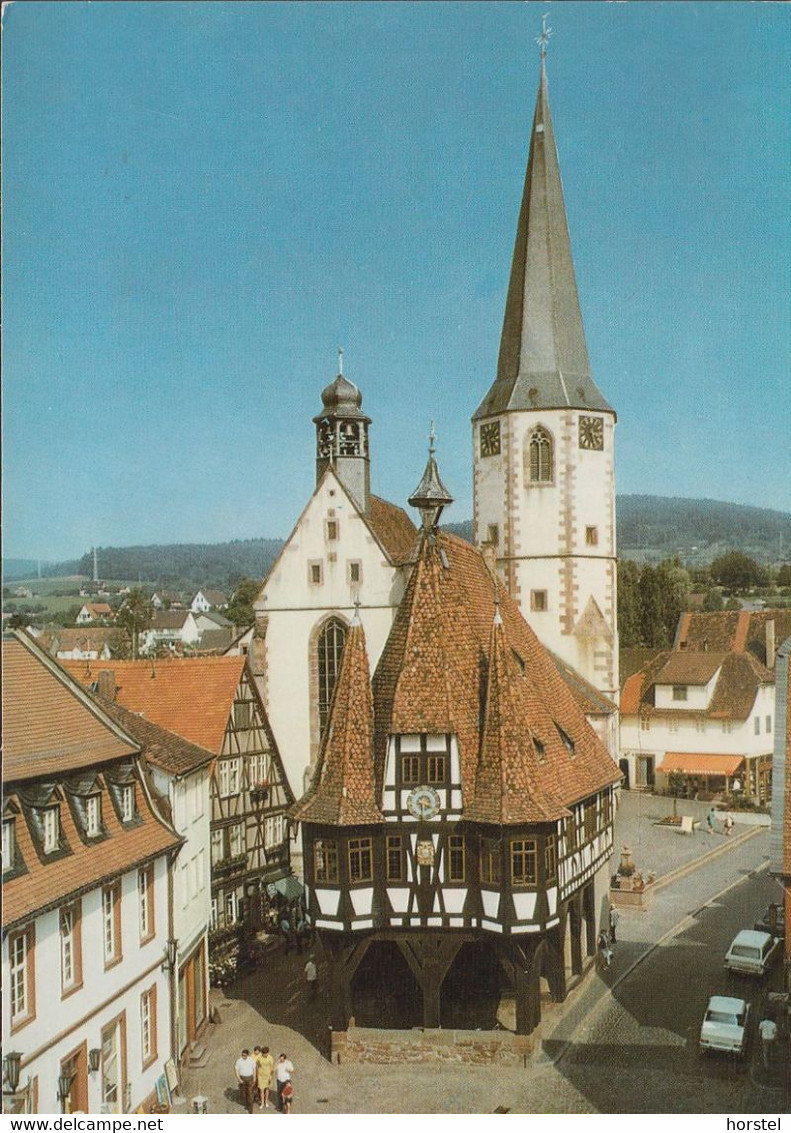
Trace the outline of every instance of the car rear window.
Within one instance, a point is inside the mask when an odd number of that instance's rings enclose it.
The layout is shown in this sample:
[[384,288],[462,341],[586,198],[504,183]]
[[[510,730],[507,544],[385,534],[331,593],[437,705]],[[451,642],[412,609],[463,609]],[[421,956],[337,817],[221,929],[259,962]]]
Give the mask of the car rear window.
[[707,1012],[706,1021],[731,1026],[741,1025],[741,1017],[733,1014],[716,1011]]
[[761,953],[758,948],[742,945],[736,945],[731,950],[731,955],[741,957],[753,959],[757,960],[761,958]]

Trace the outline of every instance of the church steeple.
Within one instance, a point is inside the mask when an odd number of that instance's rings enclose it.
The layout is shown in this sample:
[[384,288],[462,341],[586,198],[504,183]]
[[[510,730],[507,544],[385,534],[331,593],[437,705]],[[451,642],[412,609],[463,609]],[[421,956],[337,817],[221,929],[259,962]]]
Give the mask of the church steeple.
[[343,351],[338,349],[338,373],[334,381],[322,391],[323,411],[312,419],[316,426],[316,480],[318,484],[328,467],[332,466],[341,481],[364,513],[368,515],[370,508],[370,475],[368,431],[371,421],[361,409],[362,395],[359,389],[343,375]]
[[474,416],[475,420],[510,411],[571,407],[613,412],[592,379],[578,296],[548,95],[544,43],[542,47],[541,72],[530,141],[529,155],[511,269],[500,348],[496,379]]

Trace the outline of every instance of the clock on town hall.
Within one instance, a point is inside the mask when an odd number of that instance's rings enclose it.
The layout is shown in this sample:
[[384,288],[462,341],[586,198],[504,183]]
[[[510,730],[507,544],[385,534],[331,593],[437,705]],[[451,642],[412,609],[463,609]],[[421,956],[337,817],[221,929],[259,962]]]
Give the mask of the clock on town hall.
[[579,416],[579,447],[588,450],[603,450],[603,418],[591,416]]
[[486,423],[481,425],[480,430],[480,455],[483,457],[495,455],[499,454],[501,450],[500,435],[500,421]]
[[440,808],[440,798],[436,790],[430,786],[419,786],[412,790],[408,796],[406,802],[409,812],[417,819],[429,820],[437,814]]

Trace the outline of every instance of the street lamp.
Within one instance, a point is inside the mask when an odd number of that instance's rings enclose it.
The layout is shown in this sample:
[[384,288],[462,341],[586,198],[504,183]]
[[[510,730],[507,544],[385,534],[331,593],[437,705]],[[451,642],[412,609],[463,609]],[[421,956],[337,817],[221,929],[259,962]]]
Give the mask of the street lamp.
[[173,972],[176,965],[178,950],[178,940],[174,938],[168,938],[165,948],[165,953],[161,968],[162,972]]
[[101,1059],[101,1048],[91,1048],[88,1053],[88,1068],[91,1073],[96,1072],[99,1070]]
[[4,1077],[9,1086],[9,1090],[3,1093],[16,1094],[19,1082],[20,1069],[22,1054],[14,1051],[6,1054],[3,1059],[3,1069]]
[[61,1073],[58,1077],[58,1096],[61,1102],[62,1107],[64,1114],[66,1111],[66,1102],[69,1096],[74,1076],[73,1074]]

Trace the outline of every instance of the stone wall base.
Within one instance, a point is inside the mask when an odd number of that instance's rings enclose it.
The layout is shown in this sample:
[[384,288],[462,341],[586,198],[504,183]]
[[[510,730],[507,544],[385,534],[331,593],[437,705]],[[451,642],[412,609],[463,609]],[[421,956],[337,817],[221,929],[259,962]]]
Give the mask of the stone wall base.
[[332,1032],[332,1061],[339,1064],[388,1063],[449,1063],[480,1065],[491,1064],[525,1065],[540,1041],[540,1026],[529,1035],[517,1035],[507,1031],[481,1031],[416,1029],[405,1031],[353,1027],[345,1032]]

